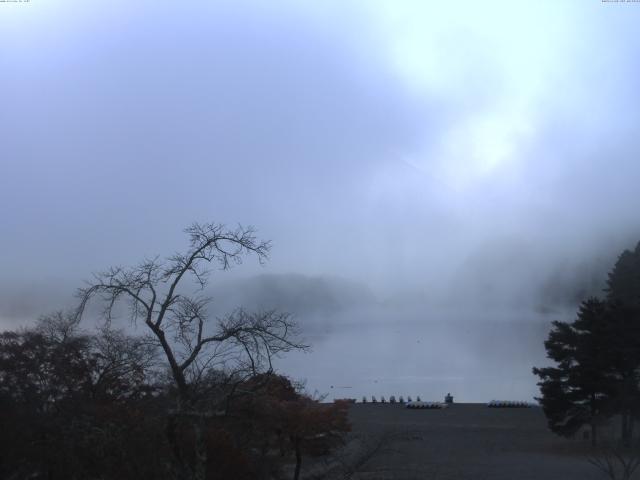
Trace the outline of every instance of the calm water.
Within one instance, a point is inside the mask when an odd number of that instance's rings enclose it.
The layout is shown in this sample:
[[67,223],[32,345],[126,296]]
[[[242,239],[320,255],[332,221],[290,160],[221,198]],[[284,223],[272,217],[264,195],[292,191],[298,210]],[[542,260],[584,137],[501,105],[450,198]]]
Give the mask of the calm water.
[[531,372],[532,367],[547,364],[543,342],[547,335],[550,321],[558,317],[531,314],[524,319],[510,321],[504,317],[485,314],[471,321],[449,318],[440,321],[394,320],[377,319],[372,322],[361,321],[331,325],[323,332],[308,333],[305,338],[312,344],[312,352],[305,354],[290,354],[277,364],[282,372],[296,379],[306,379],[308,391],[327,394],[327,399],[350,397],[360,400],[362,396],[413,396],[420,395],[423,400],[442,400],[447,392],[451,392],[457,401],[472,402],[484,402],[493,399],[508,399],[533,401],[533,397],[538,395],[537,379]]

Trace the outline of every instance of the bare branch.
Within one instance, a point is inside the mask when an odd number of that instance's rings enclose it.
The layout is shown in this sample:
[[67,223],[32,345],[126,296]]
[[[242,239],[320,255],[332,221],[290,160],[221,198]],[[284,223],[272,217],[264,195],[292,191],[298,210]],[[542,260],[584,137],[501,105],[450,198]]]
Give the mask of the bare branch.
[[[114,267],[95,275],[93,282],[78,292],[80,302],[76,318],[81,317],[90,299],[97,298],[104,303],[103,315],[105,326],[109,326],[119,304],[123,301],[129,308],[128,317],[134,325],[140,317],[160,346],[168,363],[183,404],[193,403],[199,386],[214,368],[224,372],[227,379],[246,378],[259,372],[273,370],[272,359],[283,353],[298,349],[304,350],[309,347],[296,340],[297,328],[290,315],[273,311],[248,313],[240,309],[212,323],[208,315],[208,307],[212,299],[199,293],[206,287],[210,272],[207,267],[215,262],[222,271],[240,263],[248,255],[255,255],[261,264],[268,258],[270,244],[256,239],[254,228],[239,226],[231,231],[223,225],[211,223],[201,224],[195,223],[185,230],[189,237],[189,246],[185,253],[177,253],[162,261],[155,257],[130,268]],[[196,290],[189,295],[189,287]]]

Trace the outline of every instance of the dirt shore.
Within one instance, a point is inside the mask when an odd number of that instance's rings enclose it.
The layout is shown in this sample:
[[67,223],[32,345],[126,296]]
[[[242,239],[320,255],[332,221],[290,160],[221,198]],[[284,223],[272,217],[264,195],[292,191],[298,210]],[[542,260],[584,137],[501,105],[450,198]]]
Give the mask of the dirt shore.
[[592,480],[605,478],[586,461],[592,451],[588,441],[561,439],[547,429],[545,416],[540,408],[489,408],[483,404],[455,404],[449,408],[438,410],[411,410],[397,404],[355,404],[350,409],[353,449],[376,446],[376,452],[369,458],[364,458],[352,478],[360,480],[386,479],[471,480]]

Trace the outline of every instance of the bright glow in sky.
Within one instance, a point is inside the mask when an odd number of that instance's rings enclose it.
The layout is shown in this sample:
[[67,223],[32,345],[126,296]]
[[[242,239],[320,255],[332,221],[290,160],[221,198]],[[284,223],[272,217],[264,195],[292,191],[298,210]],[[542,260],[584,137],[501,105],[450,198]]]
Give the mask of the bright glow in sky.
[[[509,238],[536,235],[556,238],[557,257],[570,250],[573,238],[590,239],[625,226],[634,231],[636,214],[629,209],[636,196],[637,151],[639,47],[635,31],[640,17],[639,5],[611,5],[594,0],[517,2],[513,1],[389,1],[311,2],[193,1],[186,5],[145,0],[100,2],[66,1],[0,5],[0,64],[3,74],[0,117],[3,174],[0,180],[0,202],[14,207],[3,214],[7,250],[37,250],[35,228],[50,231],[54,256],[44,252],[33,258],[34,268],[55,275],[68,270],[64,257],[79,257],[72,278],[115,261],[122,262],[180,247],[180,227],[198,218],[255,224],[276,246],[270,268],[276,271],[342,275],[372,282],[385,291],[391,275],[424,290],[454,274],[465,258],[498,233]],[[7,271],[29,276],[16,254],[4,261]],[[379,256],[392,244],[398,255]],[[445,262],[450,248],[456,265]],[[76,245],[80,231],[86,240]]]
[[576,36],[575,20],[568,3],[491,1],[432,2],[407,1],[403,2],[375,2],[373,8],[386,39],[390,61],[397,73],[418,96],[437,99],[471,110],[462,121],[451,122],[443,133],[439,144],[412,158],[410,164],[436,176],[456,191],[470,186],[489,175],[500,175],[503,164],[516,161],[536,127],[539,104],[553,89],[554,70],[569,58],[573,44],[571,38]]
[[[426,374],[411,370],[429,364],[444,378],[470,378],[493,369],[500,374],[484,388],[529,396],[535,389],[530,367],[543,357],[544,311],[573,312],[576,295],[594,288],[613,257],[639,240],[640,118],[640,3],[610,3],[597,0],[388,0],[280,1],[32,0],[28,3],[0,3],[0,327],[12,327],[73,303],[72,293],[92,272],[182,250],[186,242],[180,229],[195,221],[251,224],[274,245],[270,262],[263,267],[248,263],[215,279],[232,284],[229,306],[270,306],[293,312],[311,332],[328,332],[309,363],[293,360],[303,376],[332,361],[336,369],[322,373],[327,382],[341,376],[361,379],[386,374],[391,378]],[[453,357],[460,363],[453,372],[437,361]],[[423,326],[425,344],[414,343],[417,323]],[[511,333],[485,327],[512,323]],[[497,351],[495,330],[505,340]]]

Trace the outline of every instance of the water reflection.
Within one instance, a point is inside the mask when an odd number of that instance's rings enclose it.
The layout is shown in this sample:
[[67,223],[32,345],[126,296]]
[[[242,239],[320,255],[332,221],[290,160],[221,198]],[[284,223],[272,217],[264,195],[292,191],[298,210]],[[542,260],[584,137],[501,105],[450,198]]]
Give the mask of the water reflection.
[[360,399],[364,396],[420,396],[424,400],[442,400],[447,392],[451,392],[458,402],[484,402],[497,398],[532,401],[538,394],[536,379],[531,372],[532,366],[547,364],[543,343],[551,321],[558,318],[534,313],[521,314],[518,321],[506,321],[505,314],[493,315],[486,312],[479,318],[468,320],[449,315],[445,320],[433,321],[400,320],[388,321],[378,318],[371,321],[349,321],[348,315],[341,319],[343,323],[332,322],[332,327],[329,331],[309,333],[306,337],[313,346],[311,354],[291,354],[279,362],[278,366],[285,374],[298,379],[306,379],[308,392],[326,393],[328,399],[347,397]]

